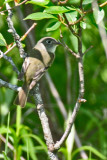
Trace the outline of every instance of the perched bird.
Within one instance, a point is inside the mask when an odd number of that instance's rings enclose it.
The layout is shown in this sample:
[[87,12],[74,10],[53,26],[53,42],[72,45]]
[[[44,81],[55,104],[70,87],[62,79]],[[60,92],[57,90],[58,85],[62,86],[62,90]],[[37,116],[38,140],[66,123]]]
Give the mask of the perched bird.
[[54,60],[56,47],[61,43],[55,39],[51,37],[45,37],[41,39],[40,39],[37,43],[32,50],[30,55],[27,57],[26,57],[22,66],[22,70],[18,78],[19,78],[20,81],[24,76],[24,83],[20,90],[19,91],[17,96],[14,102],[15,105],[21,105],[19,106],[24,107],[26,103],[29,92],[36,84],[39,80],[44,74],[51,65],[53,61]]

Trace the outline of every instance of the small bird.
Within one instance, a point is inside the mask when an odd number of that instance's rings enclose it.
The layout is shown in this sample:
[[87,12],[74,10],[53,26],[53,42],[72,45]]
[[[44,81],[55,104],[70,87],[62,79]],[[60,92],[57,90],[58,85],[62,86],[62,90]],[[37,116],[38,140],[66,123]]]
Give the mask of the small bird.
[[30,55],[29,56],[25,58],[24,63],[23,63],[21,72],[18,77],[19,80],[22,80],[24,76],[24,83],[20,90],[19,91],[17,96],[14,102],[15,105],[21,105],[19,106],[24,107],[26,104],[27,99],[29,92],[36,84],[44,74],[51,65],[53,62],[55,55],[55,51],[57,46],[61,44],[61,42],[60,42],[55,39],[51,37],[45,37],[41,39],[37,42],[37,43],[32,50]]

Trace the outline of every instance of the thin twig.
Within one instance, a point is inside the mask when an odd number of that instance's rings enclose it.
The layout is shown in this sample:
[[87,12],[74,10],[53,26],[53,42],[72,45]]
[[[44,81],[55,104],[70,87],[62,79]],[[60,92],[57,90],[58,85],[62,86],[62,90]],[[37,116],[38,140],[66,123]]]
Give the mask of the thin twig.
[[25,0],[15,6],[9,9],[4,10],[0,12],[0,14],[1,14],[8,11],[8,10],[12,10],[17,7],[27,2],[29,0]]
[[69,22],[65,14],[66,13],[63,13],[63,17],[64,17],[66,22],[68,26],[68,27],[72,33],[72,34],[78,38],[79,38],[78,34],[75,32],[69,23]]
[[82,54],[86,54],[89,50],[93,48],[92,44],[87,50],[86,48],[86,51]]
[[64,1],[59,0],[58,3],[61,4],[65,4],[69,1],[68,0],[64,0]]
[[[78,98],[74,108],[71,116],[69,121],[67,125],[67,127],[63,135],[59,141],[57,142],[56,143],[54,146],[55,149],[59,149],[64,142],[68,136],[71,130],[72,126],[73,125],[78,112],[81,104],[81,102],[85,102],[87,100],[83,99],[84,93],[84,76],[83,67],[82,56],[83,58],[82,49],[82,43],[81,38],[82,34],[82,30],[80,26],[80,23],[79,25],[78,36],[80,36],[76,38],[78,38],[78,53],[79,57],[78,62],[79,74],[79,78],[80,86]],[[82,9],[82,0],[80,2],[80,9]],[[71,31],[74,35],[74,32],[71,28]],[[66,23],[69,24],[69,22]],[[66,17],[65,18],[66,20]]]
[[103,7],[106,5],[107,5],[107,1],[106,1],[98,6]]
[[72,52],[71,48],[68,47],[67,44],[63,43],[64,48],[65,48],[74,56],[78,59],[79,57],[79,55],[73,51]]
[[[34,23],[33,24],[28,30],[20,39],[19,42],[20,40],[20,42],[26,38],[29,33],[30,31],[31,33],[31,30],[38,24]],[[15,46],[16,48],[16,42],[12,47],[7,50],[4,54],[5,55],[11,51]],[[0,58],[4,57],[0,55]]]
[[74,25],[78,23],[83,20],[83,19],[85,15],[82,16],[77,20],[73,22],[70,22],[69,25]]

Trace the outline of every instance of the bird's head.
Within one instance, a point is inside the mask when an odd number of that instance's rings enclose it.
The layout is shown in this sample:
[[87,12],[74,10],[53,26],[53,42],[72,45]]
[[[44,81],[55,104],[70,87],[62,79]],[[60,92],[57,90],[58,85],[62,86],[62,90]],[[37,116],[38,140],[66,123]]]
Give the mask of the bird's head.
[[37,44],[38,44],[42,43],[45,47],[48,52],[55,53],[56,47],[59,45],[61,45],[61,42],[60,42],[55,39],[51,37],[45,37],[41,39],[40,39]]

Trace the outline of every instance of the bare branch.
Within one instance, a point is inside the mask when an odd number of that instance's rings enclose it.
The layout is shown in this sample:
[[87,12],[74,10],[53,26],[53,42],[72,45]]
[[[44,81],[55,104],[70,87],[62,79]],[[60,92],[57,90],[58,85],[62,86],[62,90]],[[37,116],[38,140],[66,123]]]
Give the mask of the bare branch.
[[69,25],[74,25],[78,23],[83,20],[83,19],[85,15],[82,16],[77,20],[74,22],[70,22]]
[[0,53],[3,58],[9,62],[12,66],[14,71],[19,75],[20,72],[18,70],[16,66],[11,57],[6,56],[0,49]]
[[61,4],[65,4],[69,1],[67,0],[63,0],[65,1],[58,0],[58,3]]
[[[79,57],[78,61],[79,77],[80,86],[78,98],[74,108],[71,116],[66,129],[63,135],[60,140],[61,141],[56,142],[56,144],[54,146],[55,149],[59,149],[64,142],[68,136],[71,130],[71,128],[74,122],[80,107],[81,103],[81,102],[85,102],[87,100],[83,99],[84,93],[84,79],[83,64],[82,59],[83,55],[82,50],[82,43],[81,38],[82,34],[82,30],[80,26],[80,23],[79,25],[78,36],[74,35],[77,37],[78,41],[78,53]],[[64,14],[64,18],[65,18],[68,25],[69,25],[69,23],[65,15]],[[80,10],[82,7],[82,0],[80,2]],[[70,29],[72,33],[74,34],[74,30],[73,32],[72,28]],[[70,28],[70,26],[68,27]]]
[[5,87],[11,89],[15,91],[19,91],[20,89],[20,87],[18,87],[15,85],[13,85],[7,82],[2,80],[1,78],[0,80],[0,87]]
[[65,14],[66,13],[63,13],[63,17],[64,17],[69,29],[72,33],[72,34],[78,38],[79,38],[78,34],[74,31],[69,22]]
[[86,54],[89,50],[93,48],[92,44],[83,54]]
[[[46,73],[45,75],[49,85],[51,92],[55,99],[57,104],[58,104],[58,106],[65,120],[67,119],[67,112],[63,103],[61,100],[60,96],[51,78],[49,74],[50,73]],[[82,146],[80,140],[76,131],[75,129],[75,140],[78,147],[81,147]],[[87,159],[88,156],[86,154],[83,150],[80,152],[82,158],[85,159]]]
[[[20,39],[19,41],[21,41],[25,39],[29,33],[30,31],[31,33],[31,30],[38,24],[34,23],[33,24],[28,30]],[[12,47],[7,50],[4,54],[5,55],[11,51],[15,46],[16,48],[16,42]],[[4,55],[0,55],[0,58],[4,57],[2,56]]]
[[12,33],[14,39],[18,48],[19,48],[20,55],[23,59],[24,58],[26,57],[26,53],[25,53],[21,43],[20,41],[20,37],[17,33],[13,25],[13,23],[11,19],[12,17],[12,13],[11,8],[7,2],[6,4],[6,9],[8,10],[8,14],[7,21],[9,29],[8,32]]
[[25,0],[15,6],[9,9],[4,10],[0,12],[0,14],[1,14],[9,10],[11,10],[27,2],[29,0]]
[[77,102],[75,106],[70,119],[67,125],[67,127],[63,135],[60,140],[59,142],[58,140],[54,146],[55,149],[59,149],[64,142],[68,136],[70,132],[75,119],[78,111],[80,107],[80,104]]
[[78,59],[79,57],[79,55],[77,54],[68,47],[67,44],[63,43],[63,46],[74,56]]
[[43,129],[44,137],[45,138],[48,149],[48,154],[51,160],[58,160],[57,156],[53,153],[54,147],[54,143],[50,129],[48,121],[48,117],[46,115],[43,103],[39,89],[39,85],[38,83],[34,89],[33,88],[34,93],[33,94],[35,101],[36,104],[37,102],[37,110],[41,123]]

